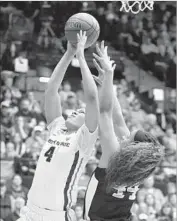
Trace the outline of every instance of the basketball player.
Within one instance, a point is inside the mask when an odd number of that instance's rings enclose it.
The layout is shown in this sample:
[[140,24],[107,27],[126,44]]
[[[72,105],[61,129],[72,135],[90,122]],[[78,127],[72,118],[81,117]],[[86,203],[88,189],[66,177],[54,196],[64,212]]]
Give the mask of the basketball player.
[[[76,50],[69,42],[66,52],[56,67],[50,79],[45,95],[45,112],[48,125],[48,129],[50,133],[49,137],[41,152],[38,162],[31,188],[29,191],[27,205],[22,211],[20,221],[75,221],[75,214],[72,208],[76,203],[77,193],[77,184],[86,164],[88,161],[91,154],[98,135],[97,129],[99,112],[98,93],[96,85],[85,60],[84,53],[84,48],[87,38],[85,32],[77,35],[78,41]],[[73,112],[66,121],[62,116],[62,110],[60,102],[60,98],[58,94],[58,90],[61,84],[68,66],[76,53],[77,58],[78,58],[81,70],[86,101],[86,110],[78,110]]]
[[126,221],[130,219],[131,213],[130,211],[138,190],[138,186],[152,173],[162,157],[162,148],[156,139],[148,133],[139,130],[131,133],[128,129],[124,120],[119,103],[113,91],[113,77],[115,66],[108,56],[107,51],[107,47],[104,47],[104,42],[102,42],[100,49],[97,45],[96,47],[98,55],[94,54],[94,63],[99,73],[99,77],[96,81],[102,84],[99,90],[100,104],[100,140],[102,148],[102,155],[99,164],[92,177],[89,183],[86,195],[84,212],[85,214],[85,219],[89,217],[91,221]]

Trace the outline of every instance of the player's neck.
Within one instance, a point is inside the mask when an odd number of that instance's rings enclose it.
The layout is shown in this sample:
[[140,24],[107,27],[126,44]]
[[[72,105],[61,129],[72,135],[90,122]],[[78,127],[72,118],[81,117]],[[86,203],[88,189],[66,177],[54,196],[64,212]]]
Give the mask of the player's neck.
[[67,134],[72,134],[76,132],[78,130],[74,128],[67,128]]
[[68,135],[69,134],[71,134],[77,132],[77,131],[79,128],[74,125],[66,125]]

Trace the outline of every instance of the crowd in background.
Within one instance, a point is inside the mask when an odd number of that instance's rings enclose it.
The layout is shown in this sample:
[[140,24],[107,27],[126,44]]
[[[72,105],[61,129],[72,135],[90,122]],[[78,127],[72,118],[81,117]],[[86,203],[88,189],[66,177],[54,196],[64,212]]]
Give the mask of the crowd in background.
[[[175,88],[176,86],[176,28],[176,9],[175,4],[163,2],[157,3],[154,4],[154,10],[146,10],[140,13],[135,16],[131,13],[125,13],[119,11],[121,4],[120,2],[82,2],[71,2],[69,8],[67,2],[52,2],[49,4],[46,2],[19,2],[15,4],[5,3],[7,7],[1,7],[1,15],[2,21],[1,28],[8,29],[5,36],[7,40],[14,39],[23,41],[24,47],[29,49],[30,47],[28,43],[33,36],[32,33],[36,33],[36,41],[38,45],[43,45],[46,49],[52,44],[59,48],[63,53],[64,51],[62,43],[64,39],[64,24],[70,16],[82,10],[94,15],[99,22],[101,31],[99,39],[109,41],[117,49],[123,52],[133,60],[138,62],[141,67],[162,81],[165,81],[167,86]],[[25,17],[24,21],[16,27],[12,25],[19,15]],[[6,57],[8,56],[8,50],[14,46],[9,46]],[[8,13],[12,16],[7,20]],[[3,62],[5,66],[9,63]],[[9,29],[9,22],[11,27]],[[18,32],[19,28],[20,35]]]
[[[1,117],[0,121],[1,127],[1,150],[0,155],[3,168],[0,184],[1,190],[0,196],[1,200],[0,209],[0,217],[1,221],[13,221],[17,219],[21,208],[26,202],[29,185],[26,184],[31,181],[35,171],[37,161],[42,147],[47,139],[48,133],[43,109],[35,97],[33,91],[20,91],[16,83],[18,76],[15,72],[16,67],[22,62],[24,66],[20,66],[25,73],[31,67],[24,55],[31,48],[28,40],[30,27],[37,36],[37,43],[47,48],[50,44],[52,33],[48,36],[45,31],[41,28],[44,23],[51,27],[55,34],[54,38],[62,39],[63,35],[62,31],[63,25],[69,16],[77,12],[81,9],[86,10],[94,15],[99,22],[101,29],[100,40],[104,39],[110,42],[115,48],[128,56],[140,65],[151,74],[155,74],[160,80],[165,80],[170,73],[169,81],[175,75],[176,49],[175,50],[176,40],[175,15],[174,6],[168,6],[161,4],[156,5],[158,11],[148,11],[135,16],[122,13],[118,13],[118,5],[114,3],[100,3],[96,5],[91,3],[71,3],[69,8],[67,2],[52,2],[51,6],[47,8],[47,3],[40,4],[39,2],[25,2],[22,6],[10,3],[8,5],[1,5],[1,26],[5,31],[3,36],[6,40],[6,49],[3,54],[1,64],[2,70],[6,71],[3,77],[2,88],[0,93],[1,107]],[[137,195],[136,203],[132,206],[132,221],[176,221],[176,168],[177,164],[176,153],[176,118],[169,114],[164,120],[165,125],[159,124],[158,117],[152,113],[146,113],[142,108],[139,99],[125,79],[115,81],[115,92],[120,102],[125,120],[130,131],[138,129],[143,129],[151,133],[157,137],[160,143],[164,145],[165,157],[153,175],[147,179],[141,187]],[[88,182],[92,173],[97,166],[101,153],[101,146],[98,138],[95,146],[95,150],[80,179],[78,191],[78,203],[75,210],[78,221],[83,221],[82,217],[84,197]],[[62,85],[59,91],[62,101],[63,115],[65,119],[73,110],[85,106],[82,85],[79,90],[73,91],[73,87],[70,82],[65,81]],[[18,27],[22,34],[6,31],[10,29],[6,21],[11,18],[11,13],[15,11],[16,14],[21,13],[25,16],[28,25],[23,33],[23,25]],[[62,54],[65,47],[60,40],[57,43]],[[13,40],[18,36],[19,42]],[[6,165],[7,161],[12,163]],[[93,8],[97,8],[96,12]],[[109,35],[110,32],[114,34]]]

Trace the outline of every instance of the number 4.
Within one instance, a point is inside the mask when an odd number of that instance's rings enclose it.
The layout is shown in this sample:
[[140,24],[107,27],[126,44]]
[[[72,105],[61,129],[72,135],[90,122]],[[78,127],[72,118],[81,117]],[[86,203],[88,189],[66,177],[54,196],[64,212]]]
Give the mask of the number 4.
[[53,156],[54,150],[55,152],[55,147],[52,146],[52,148],[51,146],[49,150],[45,152],[44,156],[47,157],[46,160],[48,162],[50,162]]

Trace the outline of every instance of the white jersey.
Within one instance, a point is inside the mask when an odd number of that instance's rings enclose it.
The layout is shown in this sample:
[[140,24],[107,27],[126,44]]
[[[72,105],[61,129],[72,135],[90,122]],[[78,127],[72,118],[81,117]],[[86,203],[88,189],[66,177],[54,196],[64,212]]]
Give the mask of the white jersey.
[[39,158],[33,181],[32,185],[28,194],[28,201],[41,208],[52,210],[65,210],[76,204],[77,197],[77,185],[80,177],[93,151],[96,140],[98,135],[97,130],[91,134],[85,124],[76,132],[68,135],[64,129],[66,129],[65,125],[65,121],[63,117],[59,117],[54,120],[48,127],[50,132],[49,137],[42,150]]

